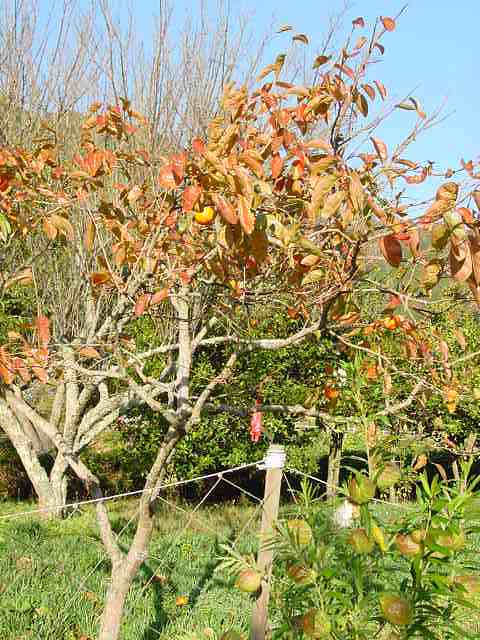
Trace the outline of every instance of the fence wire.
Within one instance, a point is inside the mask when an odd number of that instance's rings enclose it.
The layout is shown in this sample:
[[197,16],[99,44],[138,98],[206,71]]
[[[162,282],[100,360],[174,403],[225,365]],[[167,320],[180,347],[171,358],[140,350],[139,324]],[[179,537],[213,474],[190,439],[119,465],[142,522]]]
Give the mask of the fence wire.
[[[168,512],[175,515],[175,525],[171,531],[159,536],[165,514],[161,512],[155,517],[157,534],[155,534],[143,564],[143,572],[136,581],[127,600],[124,621],[134,635],[124,635],[129,639],[150,640],[157,637],[173,637],[165,633],[187,632],[193,623],[182,612],[192,608],[197,600],[205,594],[205,580],[215,591],[215,564],[219,558],[215,558],[210,574],[200,560],[201,533],[209,536],[207,543],[213,548],[222,537],[218,523],[211,519],[207,504],[222,486],[234,490],[247,501],[249,511],[235,524],[225,522],[226,538],[229,548],[242,555],[249,545],[259,549],[259,525],[265,502],[270,496],[259,497],[231,476],[246,469],[261,468],[259,461],[184,480],[168,483],[162,486],[157,500]],[[92,549],[96,546],[100,558],[81,575],[73,574],[69,587],[69,595],[58,610],[58,614],[42,627],[39,623],[35,629],[41,628],[43,640],[67,637],[65,630],[71,627],[80,601],[85,598],[103,600],[103,592],[107,583],[105,573],[110,563],[100,540],[82,533],[85,545]],[[138,516],[138,501],[144,491],[139,490],[104,497],[100,501],[127,505],[127,516],[115,535],[117,542],[127,550],[133,527]],[[76,515],[81,514],[81,507],[95,505],[99,499],[86,499],[52,507],[13,512],[1,515],[0,520],[3,524],[23,518],[29,522],[35,516],[62,509],[69,512],[69,521],[74,527]],[[290,501],[297,503],[294,478],[302,478],[327,489],[330,485],[323,479],[295,468],[284,468],[282,483]],[[211,486],[205,488],[190,507],[169,496],[167,490],[194,485],[200,486],[204,481],[212,481]],[[0,591],[0,603],[13,594],[24,597],[27,587],[24,572],[19,571],[14,579]],[[192,575],[188,590],[179,586],[187,583],[187,579],[171,579],[170,573],[178,572],[178,564],[190,553],[192,572],[198,570],[198,575]],[[188,548],[188,534],[195,529],[199,547],[196,552]],[[101,611],[99,606],[88,626],[92,629],[97,628]],[[396,509],[409,506],[380,499],[374,500]],[[238,611],[232,611],[230,603],[230,623],[239,624]],[[62,537],[62,527],[58,524],[58,538]],[[170,611],[161,612],[169,602]],[[166,546],[158,548],[159,541],[164,541]],[[222,606],[220,600],[214,605]]]
[[[129,619],[136,618],[136,625],[133,637],[144,640],[161,636],[163,623],[157,626],[157,621],[152,621],[152,607],[145,606],[155,598],[155,589],[163,578],[162,572],[168,573],[166,567],[178,554],[178,550],[188,533],[194,526],[207,533],[212,541],[219,537],[218,529],[202,511],[221,485],[234,490],[245,499],[249,509],[238,523],[227,523],[232,532],[228,540],[229,546],[236,549],[239,542],[246,535],[251,538],[256,529],[263,507],[263,500],[230,476],[241,471],[258,467],[260,463],[256,462],[233,467],[229,469],[163,485],[157,500],[178,517],[165,547],[159,553],[153,543],[143,565],[150,564],[148,578],[142,583],[141,576],[127,601],[125,615],[126,627],[130,626]],[[72,627],[76,611],[85,599],[102,601],[106,581],[99,582],[99,575],[104,574],[110,562],[100,540],[85,534],[82,529],[78,547],[88,547],[91,553],[96,547],[101,556],[81,575],[75,573],[71,577],[68,596],[44,624],[40,622],[32,623],[38,637],[47,640],[67,637],[66,629]],[[76,516],[90,516],[82,507],[94,506],[99,499],[87,499],[51,507],[9,512],[0,516],[0,544],[2,531],[12,521],[36,522],[35,518],[60,509],[68,513],[68,518],[55,525],[50,521],[47,527],[55,526],[55,536],[65,539],[64,525],[75,527]],[[117,542],[127,550],[138,513],[137,502],[144,491],[131,491],[104,497],[101,501],[127,506],[128,518],[115,535]],[[33,575],[26,580],[25,571],[19,570],[13,580],[3,588],[0,580],[0,609],[4,609],[2,617],[9,617],[8,607],[3,606],[6,600],[13,601],[33,597],[27,590],[34,587]],[[191,507],[186,507],[168,495],[168,490],[195,484],[199,486],[209,480],[214,482],[205,489]],[[14,638],[14,621],[15,613],[11,610],[11,620],[1,637]],[[202,593],[201,577],[194,577],[189,592]],[[42,559],[32,551],[32,569],[41,569]],[[86,625],[92,630],[97,627],[101,612],[97,611],[93,624]],[[178,610],[184,605],[188,608],[188,599],[184,604],[180,592]],[[83,633],[72,637],[91,638]],[[159,519],[158,526],[162,525],[160,513]]]

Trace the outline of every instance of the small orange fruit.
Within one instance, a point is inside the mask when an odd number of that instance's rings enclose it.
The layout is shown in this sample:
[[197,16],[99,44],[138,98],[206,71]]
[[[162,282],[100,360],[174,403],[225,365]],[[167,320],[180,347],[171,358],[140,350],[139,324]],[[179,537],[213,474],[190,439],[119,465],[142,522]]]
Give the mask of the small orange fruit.
[[194,218],[197,223],[203,225],[207,225],[211,223],[214,219],[216,214],[214,208],[209,206],[205,206],[202,211],[195,212]]
[[383,322],[385,329],[389,330],[393,330],[397,328],[399,326],[398,317],[396,316],[390,316],[386,318],[385,318]]

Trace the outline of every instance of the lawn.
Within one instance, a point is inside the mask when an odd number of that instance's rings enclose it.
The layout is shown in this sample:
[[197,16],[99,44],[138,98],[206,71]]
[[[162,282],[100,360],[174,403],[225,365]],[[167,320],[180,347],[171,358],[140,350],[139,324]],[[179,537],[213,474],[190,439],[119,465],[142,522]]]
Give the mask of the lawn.
[[[250,506],[224,505],[203,508],[194,513],[192,506],[166,506],[158,513],[157,530],[148,559],[130,594],[122,639],[129,640],[215,638],[227,629],[246,630],[252,605],[249,597],[232,588],[231,582],[214,569],[219,564],[220,544],[234,542],[238,536],[237,548],[243,553],[253,549],[259,512]],[[0,521],[0,637],[4,640],[17,640],[31,638],[46,640],[89,640],[95,637],[109,569],[96,528],[93,508],[89,507],[61,522],[44,522],[32,517]],[[116,532],[121,532],[120,540],[126,544],[133,531],[128,523],[135,513],[135,501],[131,500],[109,506],[114,518]],[[25,509],[25,504],[14,507],[11,503],[0,506],[0,515]]]
[[[161,506],[156,521],[156,531],[149,556],[129,596],[122,640],[206,640],[217,640],[229,628],[247,634],[253,599],[233,588],[233,580],[217,569],[221,561],[223,543],[233,544],[240,553],[249,553],[256,549],[260,510],[249,502],[238,504],[226,503],[198,508],[190,504],[172,502]],[[0,639],[5,640],[95,640],[109,569],[97,532],[93,507],[88,506],[76,511],[64,521],[42,521],[32,516],[2,519],[2,515],[25,510],[25,504],[3,503],[0,507]],[[119,540],[126,545],[133,533],[136,498],[108,503]],[[383,507],[376,515],[385,522],[397,516],[399,506]],[[385,577],[386,585],[402,578],[393,565]],[[480,625],[470,611],[469,628],[480,637]],[[479,538],[475,537],[468,553],[478,553]],[[275,621],[275,597],[271,614]],[[324,503],[318,503],[319,509],[325,510]]]

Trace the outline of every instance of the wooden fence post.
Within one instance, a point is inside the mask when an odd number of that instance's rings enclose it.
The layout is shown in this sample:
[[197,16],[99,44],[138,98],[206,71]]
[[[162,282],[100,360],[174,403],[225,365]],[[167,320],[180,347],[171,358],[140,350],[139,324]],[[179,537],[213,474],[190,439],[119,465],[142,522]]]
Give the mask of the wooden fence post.
[[[283,469],[286,458],[284,447],[279,445],[271,445],[267,452],[264,462],[266,472],[262,518],[260,536],[260,544],[263,545],[266,539],[272,534],[274,525],[278,517]],[[270,593],[270,585],[273,557],[273,550],[260,547],[257,563],[259,571],[264,575],[260,593],[253,607],[251,626],[251,640],[265,640],[268,620],[268,605]]]

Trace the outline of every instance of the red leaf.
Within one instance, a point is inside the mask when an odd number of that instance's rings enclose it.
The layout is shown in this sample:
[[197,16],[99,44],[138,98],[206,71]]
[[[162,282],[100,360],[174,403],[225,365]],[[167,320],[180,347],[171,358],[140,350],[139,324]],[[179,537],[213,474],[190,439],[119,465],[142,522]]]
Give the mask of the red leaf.
[[461,161],[461,165],[463,169],[467,171],[467,172],[472,178],[474,167],[473,160],[469,160],[467,163],[462,157]]
[[152,296],[151,294],[142,294],[137,300],[134,309],[134,315],[138,317],[139,316],[143,315],[143,314],[150,303]]
[[352,21],[352,24],[354,28],[364,28],[365,26],[365,21],[363,17],[358,17]]
[[179,277],[181,281],[184,285],[188,285],[191,282],[192,278],[191,274],[187,271],[182,271],[181,273],[180,271]]
[[15,357],[12,362],[12,365],[14,369],[20,376],[24,382],[28,382],[32,379],[27,369],[23,360],[19,357]]
[[39,380],[43,383],[46,384],[48,381],[48,375],[45,369],[44,368],[37,365],[33,365],[32,370],[34,374],[37,378]]
[[169,290],[168,288],[164,288],[154,293],[150,301],[150,306],[152,306],[158,304],[162,301],[167,298],[169,294]]
[[354,50],[358,50],[362,48],[366,43],[368,40],[365,36],[361,36],[357,41],[354,46]]
[[310,44],[309,43],[309,40],[307,36],[306,35],[302,33],[303,34],[296,34],[292,39],[293,41],[297,41],[301,42],[306,45]]
[[353,70],[351,68],[344,64],[343,65],[339,64],[335,64],[334,66],[347,75],[351,80],[355,80],[355,75]]
[[382,161],[385,161],[388,157],[388,152],[386,144],[380,139],[375,137],[370,138],[379,157]]
[[399,267],[402,257],[402,249],[400,243],[393,233],[391,234],[380,238],[379,243],[380,248],[385,258],[390,265],[394,267]]
[[457,209],[458,213],[460,213],[463,219],[466,224],[473,224],[475,220],[472,212],[471,209],[465,207],[461,207]]
[[328,62],[331,58],[331,56],[319,55],[315,60],[312,68],[315,69],[319,67]]
[[3,192],[8,188],[10,181],[10,179],[6,176],[1,176],[0,179],[0,191]]
[[375,92],[374,88],[371,85],[367,84],[362,85],[362,86],[364,90],[371,99],[372,100],[376,99],[375,98]]
[[164,165],[160,170],[158,179],[160,186],[166,189],[175,189],[177,185],[175,179],[173,171],[171,165]]
[[185,153],[178,153],[180,154],[175,154],[170,157],[171,163],[171,167],[174,177],[176,185],[177,186],[183,181],[185,174],[185,169],[187,158]]
[[381,17],[381,21],[384,27],[387,31],[394,31],[396,26],[396,23],[394,19],[390,17]]
[[283,161],[282,157],[278,154],[275,154],[272,158],[271,166],[272,178],[274,179],[278,178],[282,171],[283,167]]
[[87,346],[81,348],[78,353],[82,356],[86,358],[93,359],[100,359],[101,357],[100,353],[94,348],[92,347]]
[[90,275],[90,280],[92,285],[95,286],[101,285],[106,283],[110,281],[111,277],[109,273],[107,272],[95,272]]
[[387,95],[387,92],[385,86],[380,81],[376,80],[374,80],[374,84],[375,84],[379,93],[383,100],[384,99],[385,99]]
[[205,149],[205,145],[203,141],[199,138],[194,138],[192,141],[192,148],[195,153],[200,155],[203,154],[203,153]]
[[239,216],[240,224],[242,228],[247,235],[251,235],[254,229],[255,225],[255,216],[252,211],[247,200],[244,196],[239,196],[238,200],[239,204]]
[[37,317],[35,324],[38,334],[39,341],[41,346],[46,347],[50,340],[50,336],[49,321],[46,316],[41,315]]
[[0,365],[0,377],[6,385],[8,385],[12,384],[13,380],[13,375],[12,371],[8,368],[1,364]]
[[238,216],[234,208],[228,200],[219,194],[213,194],[212,198],[216,207],[216,208],[225,221],[230,224],[235,225],[238,223]]
[[192,211],[194,206],[198,200],[202,192],[202,188],[197,185],[192,185],[186,187],[183,193],[182,200],[182,208],[184,212],[188,212]]
[[419,184],[425,181],[425,180],[427,176],[427,169],[423,168],[421,173],[416,175],[410,176],[402,176],[408,184]]

